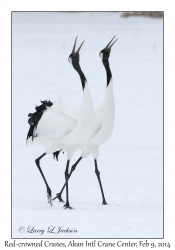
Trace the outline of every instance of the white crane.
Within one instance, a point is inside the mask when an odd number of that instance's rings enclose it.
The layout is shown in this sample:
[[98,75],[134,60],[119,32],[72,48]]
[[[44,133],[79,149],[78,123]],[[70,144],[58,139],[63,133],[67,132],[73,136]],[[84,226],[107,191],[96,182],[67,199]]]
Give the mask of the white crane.
[[[82,158],[88,157],[91,152],[94,158],[95,167],[95,171],[100,186],[102,197],[102,204],[106,206],[107,203],[105,199],[104,193],[100,177],[100,173],[98,169],[97,162],[97,158],[99,155],[99,146],[103,144],[109,139],[112,134],[114,125],[115,115],[115,104],[114,100],[113,87],[112,74],[110,68],[109,61],[108,61],[113,44],[118,40],[118,38],[112,43],[113,39],[114,41],[115,36],[114,36],[104,49],[100,51],[99,55],[105,68],[107,77],[107,83],[105,96],[101,104],[96,108],[95,109],[95,114],[93,122],[93,127],[92,134],[90,138],[84,146],[84,151],[81,156],[77,161],[72,167],[69,176],[68,180]],[[66,183],[65,183],[62,189],[59,193],[56,194],[56,197],[52,200],[54,200],[58,197],[59,201],[63,201],[61,197],[63,191],[66,185]]]
[[82,71],[79,62],[79,52],[84,42],[84,40],[76,52],[75,51],[77,37],[76,37],[72,52],[69,57],[69,61],[78,73],[80,77],[83,90],[83,98],[82,102],[80,106],[75,108],[68,105],[61,100],[58,102],[43,101],[41,106],[36,107],[37,112],[29,115],[29,120],[30,128],[27,137],[27,142],[35,144],[41,144],[45,147],[46,151],[39,157],[35,161],[45,183],[47,190],[47,197],[50,204],[52,207],[52,199],[51,190],[48,184],[40,166],[40,160],[47,154],[53,153],[57,159],[60,151],[67,152],[67,161],[65,173],[66,185],[66,204],[63,206],[66,208],[72,209],[69,204],[68,186],[69,168],[69,164],[72,157],[75,151],[82,148],[84,150],[82,147],[87,141],[90,137],[92,133],[93,120],[94,114],[94,108],[90,92],[85,75]]

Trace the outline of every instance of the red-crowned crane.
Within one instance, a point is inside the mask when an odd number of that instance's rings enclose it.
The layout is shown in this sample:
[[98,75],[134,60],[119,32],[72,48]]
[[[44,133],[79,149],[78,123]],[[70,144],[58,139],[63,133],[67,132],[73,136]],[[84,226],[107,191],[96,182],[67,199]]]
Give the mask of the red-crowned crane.
[[27,137],[27,142],[34,144],[42,144],[45,148],[45,152],[39,157],[35,161],[45,183],[47,190],[47,197],[50,204],[52,207],[52,197],[51,190],[47,182],[42,170],[40,166],[40,160],[47,154],[53,154],[58,159],[58,155],[61,150],[67,153],[67,162],[65,171],[66,189],[66,204],[63,206],[66,208],[72,209],[69,204],[68,186],[69,170],[69,164],[72,157],[75,151],[82,148],[82,154],[84,153],[84,149],[82,147],[89,139],[92,133],[93,126],[94,108],[92,100],[91,95],[85,75],[81,69],[79,62],[79,52],[84,42],[84,40],[76,52],[75,50],[77,38],[76,37],[72,52],[69,57],[69,61],[73,67],[78,73],[80,77],[83,90],[83,98],[82,102],[80,106],[75,108],[68,105],[61,100],[58,102],[42,101],[42,104],[36,108],[36,112],[32,114],[29,114],[29,120],[30,128]]
[[[95,117],[94,115],[92,134],[90,138],[86,143],[84,146],[84,151],[81,156],[77,161],[72,167],[69,176],[68,180],[78,164],[81,160],[83,158],[88,157],[91,152],[94,158],[95,170],[95,172],[100,186],[102,197],[102,204],[105,205],[107,204],[104,194],[104,193],[100,177],[100,173],[98,169],[97,162],[97,158],[99,155],[99,146],[103,144],[109,139],[112,134],[114,126],[115,114],[115,106],[113,90],[113,86],[112,75],[109,63],[109,58],[111,50],[112,45],[118,40],[118,38],[112,43],[113,39],[114,41],[115,36],[114,36],[104,49],[100,51],[99,55],[105,68],[106,72],[107,79],[106,92],[103,100],[101,104],[96,108],[95,109]],[[66,186],[66,182],[62,189],[56,196],[53,200],[57,198],[61,201],[63,201],[62,200],[61,196],[65,186]]]

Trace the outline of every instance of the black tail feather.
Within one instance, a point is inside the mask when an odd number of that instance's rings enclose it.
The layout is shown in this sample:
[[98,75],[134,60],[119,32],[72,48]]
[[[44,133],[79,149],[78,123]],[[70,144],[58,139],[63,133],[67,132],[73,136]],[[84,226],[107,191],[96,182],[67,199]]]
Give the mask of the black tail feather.
[[42,104],[40,106],[36,106],[36,108],[35,106],[36,112],[32,113],[29,113],[28,116],[29,117],[28,122],[30,126],[27,136],[27,140],[30,137],[32,137],[32,142],[34,138],[34,137],[38,136],[34,134],[34,131],[37,126],[38,123],[41,118],[43,113],[46,109],[47,107],[51,107],[53,104],[50,100],[48,101],[44,100],[46,101],[41,101]]
[[53,153],[53,157],[55,160],[55,157],[58,162],[58,156],[61,151],[62,150],[58,151],[57,151]]

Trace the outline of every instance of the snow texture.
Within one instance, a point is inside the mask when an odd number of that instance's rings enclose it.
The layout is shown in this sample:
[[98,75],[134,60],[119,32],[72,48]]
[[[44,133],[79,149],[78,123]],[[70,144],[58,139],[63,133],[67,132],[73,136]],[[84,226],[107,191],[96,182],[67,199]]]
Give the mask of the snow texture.
[[[163,19],[154,19],[141,17],[121,18],[121,13],[91,12],[78,13],[60,12],[13,12],[12,17],[12,148],[12,237],[20,238],[163,238]],[[115,34],[119,39],[113,47],[109,59],[113,77],[115,103],[116,107],[114,132],[109,140],[100,147],[100,155],[98,159],[98,165],[105,194],[108,205],[103,205],[99,186],[95,172],[95,168],[92,156],[81,161],[69,182],[70,204],[75,210],[63,210],[63,204],[55,200],[52,207],[47,203],[46,188],[42,178],[35,164],[35,159],[45,152],[43,147],[38,145],[26,145],[26,138],[29,127],[27,115],[35,111],[35,105],[39,105],[41,100],[57,101],[60,95],[69,105],[75,106],[80,105],[82,98],[82,89],[79,77],[68,61],[68,57],[71,52],[76,35],[78,35],[77,47],[85,38],[85,42],[80,52],[80,64],[88,81],[95,107],[103,100],[106,86],[106,74],[100,58],[99,53]],[[41,161],[41,167],[52,190],[52,197],[61,189],[65,179],[64,173],[66,165],[66,156],[60,153],[58,162],[53,160],[53,155],[48,154]],[[77,233],[65,233],[53,234],[46,232],[49,226],[57,228],[77,230]],[[44,229],[45,233],[26,233],[28,226],[33,226],[35,230]],[[79,150],[74,156],[71,163],[75,162],[81,154]],[[25,231],[21,234],[18,230],[20,226],[25,226]],[[65,201],[65,190],[62,197]]]

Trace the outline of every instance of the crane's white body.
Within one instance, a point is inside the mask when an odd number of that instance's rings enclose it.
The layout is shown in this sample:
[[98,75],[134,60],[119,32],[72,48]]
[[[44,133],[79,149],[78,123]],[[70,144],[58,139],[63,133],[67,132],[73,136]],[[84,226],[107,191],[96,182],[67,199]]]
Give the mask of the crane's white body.
[[97,107],[95,109],[95,114],[94,118],[93,123],[92,135],[84,146],[84,149],[82,153],[82,157],[88,157],[91,152],[93,156],[96,159],[99,155],[99,146],[103,144],[109,139],[112,134],[114,126],[115,114],[115,107],[113,91],[113,87],[112,78],[110,83],[107,87],[104,99],[101,104]]
[[60,99],[58,102],[54,102],[51,107],[47,107],[38,123],[36,131],[37,137],[34,137],[33,142],[31,136],[28,140],[29,143],[36,144],[42,144],[46,150],[46,155],[60,150],[67,152],[67,158],[70,160],[74,152],[79,149],[88,141],[92,134],[94,114],[94,108],[92,100],[91,95],[87,82],[86,82],[83,94],[83,98],[82,102],[80,106],[75,108],[68,105]]

